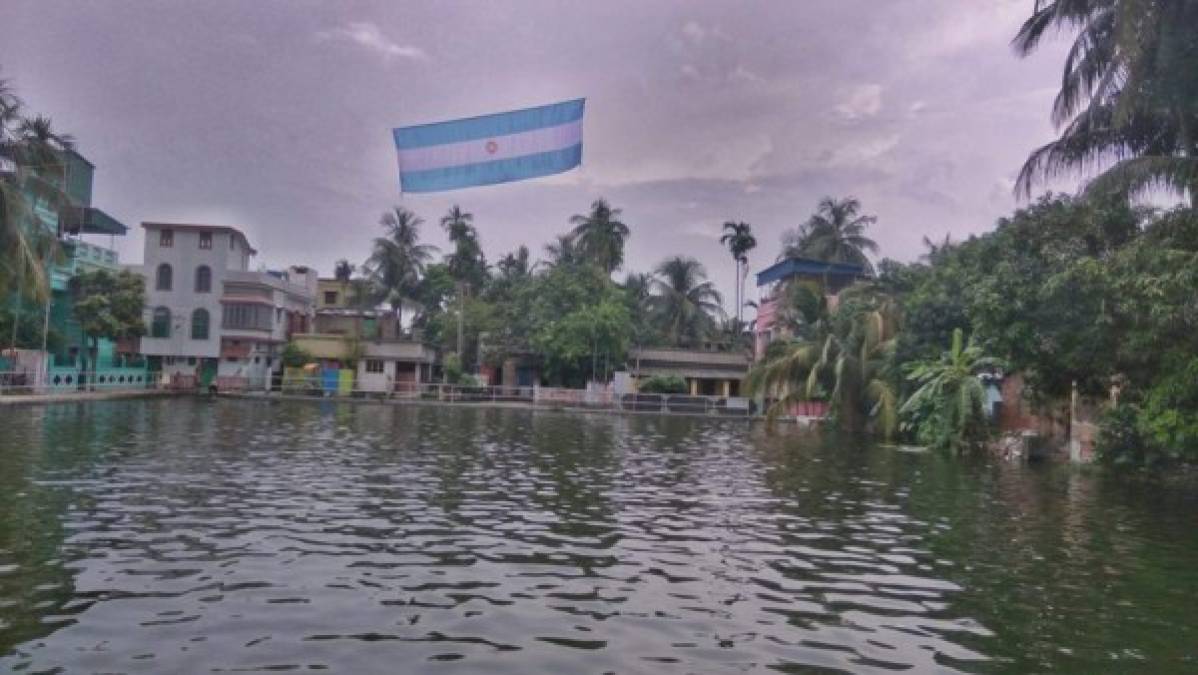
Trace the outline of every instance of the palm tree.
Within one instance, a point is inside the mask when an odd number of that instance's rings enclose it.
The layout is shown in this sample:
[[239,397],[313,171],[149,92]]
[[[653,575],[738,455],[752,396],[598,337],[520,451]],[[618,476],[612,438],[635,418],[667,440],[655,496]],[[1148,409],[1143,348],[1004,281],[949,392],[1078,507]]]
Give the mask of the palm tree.
[[946,233],[942,241],[938,242],[931,239],[925,235],[922,238],[922,242],[927,251],[926,253],[920,256],[921,260],[925,260],[930,263],[934,264],[942,260],[952,249],[954,245],[951,238],[951,233]]
[[57,223],[42,223],[37,214],[40,208],[57,214],[70,205],[70,200],[65,189],[66,153],[75,147],[72,137],[55,131],[49,117],[22,117],[22,105],[5,80],[0,80],[0,295],[15,289],[17,303],[22,296],[43,304],[50,294],[46,265],[57,254],[57,244],[52,232]]
[[676,347],[698,343],[715,329],[715,318],[722,315],[722,299],[712,282],[708,281],[705,269],[699,261],[690,257],[677,256],[665,260],[657,266],[652,283],[654,293],[652,301],[656,322],[669,342]]
[[553,241],[545,245],[544,250],[547,257],[543,264],[551,269],[566,268],[578,265],[581,261],[582,257],[575,240],[570,234],[557,235]]
[[521,244],[516,251],[505,254],[496,264],[496,268],[501,278],[508,281],[529,276],[532,270],[530,259],[530,252],[527,246]]
[[571,235],[576,241],[583,256],[610,274],[623,265],[625,240],[631,235],[629,227],[619,220],[621,209],[613,209],[605,199],[599,198],[592,203],[590,212],[586,215],[576,214],[570,218],[570,223],[574,225]]
[[356,270],[355,266],[346,259],[340,259],[335,263],[334,274],[334,278],[343,284],[347,283],[352,277]]
[[723,233],[720,239],[720,243],[726,245],[735,262],[736,268],[735,284],[736,306],[735,316],[737,324],[742,323],[743,311],[742,312],[744,277],[740,269],[744,266],[747,274],[747,254],[758,244],[752,233],[752,228],[748,223],[728,221],[723,224]]
[[644,273],[629,272],[621,285],[632,322],[633,341],[638,347],[654,341],[654,327],[651,321],[654,308],[654,302],[652,293],[654,285],[652,275]]
[[1035,150],[1024,164],[1015,189],[1020,196],[1029,196],[1034,183],[1067,173],[1085,174],[1098,167],[1107,167],[1086,187],[1090,191],[1133,195],[1160,188],[1189,196],[1192,205],[1198,205],[1198,54],[1193,41],[1194,26],[1198,25],[1198,3],[1187,0],[1037,0],[1032,13],[1013,40],[1017,52],[1023,57],[1037,50],[1044,36],[1068,29],[1078,34],[1066,58],[1062,82],[1052,112],[1053,121],[1061,131],[1059,138]]
[[404,299],[411,296],[436,248],[430,245],[419,243],[419,229],[423,221],[411,211],[399,206],[383,214],[379,221],[386,231],[385,236],[374,239],[372,254],[366,265],[374,288],[388,302],[401,326]]
[[446,256],[445,261],[452,276],[460,282],[469,284],[480,285],[486,272],[486,265],[473,221],[473,214],[461,210],[460,206],[454,204],[440,222],[454,248],[452,252]]
[[897,331],[896,311],[893,303],[882,300],[866,311],[844,310],[854,313],[843,320],[827,314],[826,305],[816,320],[809,322],[806,330],[794,341],[774,350],[772,355],[754,365],[747,380],[747,388],[752,395],[762,394],[774,399],[767,411],[769,421],[786,412],[796,401],[825,400],[830,404],[830,412],[840,426],[848,431],[859,431],[871,426],[884,438],[892,438],[898,427],[898,397],[886,374],[892,358]]
[[977,375],[1003,367],[999,360],[983,355],[981,350],[971,339],[966,345],[961,328],[954,329],[951,347],[939,359],[917,362],[911,365],[907,379],[920,386],[902,407],[900,413],[910,420],[903,425],[914,430],[919,441],[934,447],[961,450],[985,437],[987,424],[985,388]]
[[875,216],[859,215],[861,203],[853,197],[837,200],[827,196],[820,201],[815,214],[801,227],[785,236],[783,241],[784,249],[783,257],[805,257],[828,262],[847,263],[859,265],[869,274],[873,274],[873,267],[866,253],[877,253],[878,245],[864,234],[866,229],[877,221]]

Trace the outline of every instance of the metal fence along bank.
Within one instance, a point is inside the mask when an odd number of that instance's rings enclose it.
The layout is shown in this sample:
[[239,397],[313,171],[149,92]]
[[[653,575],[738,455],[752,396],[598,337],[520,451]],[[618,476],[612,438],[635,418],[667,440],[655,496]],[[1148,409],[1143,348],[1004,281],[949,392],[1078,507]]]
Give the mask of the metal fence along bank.
[[269,385],[262,379],[234,378],[218,378],[218,391],[222,393],[239,393],[266,396],[280,395],[298,397],[370,400],[400,402],[407,401],[452,404],[516,404],[545,409],[579,409],[624,412],[750,417],[756,414],[756,407],[748,398],[722,397],[683,394],[617,393],[609,386],[594,386],[584,389],[574,389],[536,386],[524,387],[452,385],[443,383],[420,383],[400,382],[385,390],[357,388],[352,379],[326,374],[305,377],[291,377]]
[[[397,382],[384,389],[359,387],[350,371],[325,371],[308,374],[254,378],[217,376],[210,388],[203,389],[195,377],[179,374],[168,376],[152,373],[89,373],[84,370],[62,375],[57,383],[48,378],[49,374],[18,370],[0,371],[0,396],[148,390],[161,390],[208,395],[239,395],[268,398],[275,397],[371,401],[396,403],[485,404],[521,406],[546,409],[609,411],[613,412],[747,418],[758,417],[762,411],[759,403],[748,398],[656,393],[619,392],[609,385],[595,385],[582,389],[535,386],[523,387],[455,385],[443,383]],[[826,405],[819,402],[797,404],[787,417],[803,423],[821,419],[826,412]]]

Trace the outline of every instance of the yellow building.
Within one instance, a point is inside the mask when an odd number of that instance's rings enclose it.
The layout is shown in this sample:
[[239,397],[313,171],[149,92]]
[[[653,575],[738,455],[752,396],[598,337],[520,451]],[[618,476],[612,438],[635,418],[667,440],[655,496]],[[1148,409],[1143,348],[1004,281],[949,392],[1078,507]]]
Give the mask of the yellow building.
[[751,361],[750,355],[744,350],[725,351],[666,348],[642,348],[630,350],[627,365],[629,373],[636,384],[650,377],[677,377],[685,380],[692,395],[728,397],[738,397],[743,395],[744,383]]

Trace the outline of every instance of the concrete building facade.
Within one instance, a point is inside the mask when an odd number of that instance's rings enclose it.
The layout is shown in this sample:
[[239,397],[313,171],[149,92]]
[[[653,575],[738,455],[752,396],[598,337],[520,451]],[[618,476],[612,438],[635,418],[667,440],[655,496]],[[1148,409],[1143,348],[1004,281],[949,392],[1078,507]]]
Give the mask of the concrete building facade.
[[431,381],[438,354],[434,348],[403,332],[399,319],[393,311],[378,309],[365,309],[354,307],[349,284],[335,279],[322,279],[318,281],[314,327],[311,332],[297,333],[294,338],[295,345],[326,366],[352,366],[355,372],[355,387],[362,391],[381,393],[388,392],[415,393],[419,385]]
[[135,268],[146,282],[146,336],[141,339],[140,352],[155,361],[165,377],[198,378],[202,385],[217,383],[217,377],[232,385],[266,386],[272,372],[279,371],[282,347],[292,333],[307,331],[312,322],[317,283],[315,271],[297,266],[283,272],[251,271],[248,264],[256,252],[242,232],[227,226],[147,222],[143,264]]

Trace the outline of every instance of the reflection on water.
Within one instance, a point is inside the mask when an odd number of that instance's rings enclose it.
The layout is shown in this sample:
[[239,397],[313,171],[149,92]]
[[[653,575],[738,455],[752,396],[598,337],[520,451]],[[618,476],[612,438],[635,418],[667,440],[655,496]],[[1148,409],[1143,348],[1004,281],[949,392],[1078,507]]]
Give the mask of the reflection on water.
[[1093,471],[972,463],[795,435],[768,436],[745,422],[431,407],[175,400],[77,404],[0,413],[0,670],[165,673],[297,670],[345,672],[543,672],[880,671],[1183,670],[1198,668],[1196,492],[1187,484],[1108,479]]

